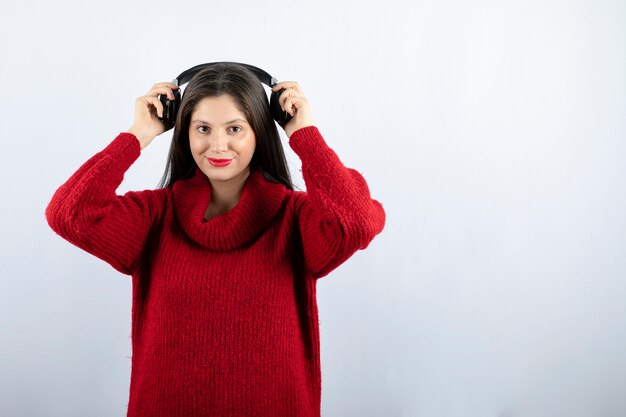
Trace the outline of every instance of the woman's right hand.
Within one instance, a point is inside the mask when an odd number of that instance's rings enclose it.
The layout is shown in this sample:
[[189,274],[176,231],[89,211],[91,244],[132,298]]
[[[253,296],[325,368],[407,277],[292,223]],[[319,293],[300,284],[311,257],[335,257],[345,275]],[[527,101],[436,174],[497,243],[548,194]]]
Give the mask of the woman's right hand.
[[142,150],[157,136],[172,128],[170,127],[166,128],[163,122],[158,118],[163,116],[163,106],[158,97],[160,95],[167,95],[170,100],[174,100],[174,95],[173,90],[177,90],[178,86],[169,82],[155,83],[145,96],[139,97],[135,100],[135,107],[134,122],[127,132],[137,136]]

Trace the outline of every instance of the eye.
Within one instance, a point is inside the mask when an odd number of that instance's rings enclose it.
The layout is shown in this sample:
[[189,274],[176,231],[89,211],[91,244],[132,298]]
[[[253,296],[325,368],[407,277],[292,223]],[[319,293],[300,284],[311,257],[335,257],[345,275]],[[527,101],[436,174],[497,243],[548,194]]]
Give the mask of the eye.
[[[200,133],[208,133],[209,129],[207,126],[198,126],[197,129],[198,131],[199,129]],[[200,130],[204,128],[205,128],[208,130]]]
[[230,128],[233,129],[239,129],[236,131],[234,131],[234,133],[238,133],[242,131],[242,128],[238,126],[234,126]]

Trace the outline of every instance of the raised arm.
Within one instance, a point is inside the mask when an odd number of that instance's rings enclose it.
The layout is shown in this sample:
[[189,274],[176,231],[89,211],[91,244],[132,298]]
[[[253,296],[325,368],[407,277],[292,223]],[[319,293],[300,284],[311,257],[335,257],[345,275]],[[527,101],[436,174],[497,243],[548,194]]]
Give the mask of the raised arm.
[[386,217],[382,205],[371,197],[366,181],[360,173],[353,169],[345,167],[336,154],[326,143],[318,129],[313,123],[309,104],[299,84],[293,81],[286,81],[275,84],[273,91],[284,89],[279,98],[280,106],[293,117],[283,128],[289,138],[289,144],[302,161],[302,173],[308,191],[299,197],[296,210],[303,247],[305,267],[315,279],[325,276],[340,265],[359,249],[365,249],[373,239],[384,227]]
[[369,189],[363,176],[354,169],[345,167],[334,151],[330,149],[315,125],[296,130],[290,138],[289,144],[297,155],[301,158],[303,178],[306,184],[307,192],[300,200],[298,206],[298,221],[304,250],[305,264],[313,277],[318,278],[325,276],[340,265],[359,249],[365,249],[377,234],[383,230],[386,216],[383,207],[378,201],[371,198]]
[[317,127],[313,125],[310,106],[299,84],[294,81],[284,81],[275,85],[271,90],[276,91],[284,89],[279,98],[280,106],[293,117],[283,128],[289,139],[289,144],[302,161],[302,175],[306,184],[307,192],[298,198],[297,213],[306,267],[313,278],[321,278],[340,265],[359,249],[365,249],[376,235],[382,231],[385,224],[385,212],[379,202],[371,198],[368,186],[363,176],[353,169],[345,167],[335,152],[327,145]]
[[45,214],[50,227],[61,236],[73,244],[104,260],[122,273],[131,274],[137,267],[151,230],[160,217],[166,198],[167,190],[130,191],[123,196],[116,195],[116,190],[123,180],[125,172],[139,156],[141,150],[145,147],[158,135],[165,131],[165,127],[159,119],[163,110],[162,105],[157,97],[161,94],[167,94],[170,98],[174,97],[172,89],[177,87],[170,83],[157,83],[143,96],[136,99],[134,124],[127,131],[119,134],[110,144],[87,161],[56,191],[46,209]]
[[45,211],[48,223],[55,232],[73,244],[107,262],[122,273],[131,274],[137,264],[151,228],[161,211],[165,195],[161,190],[155,191],[128,192],[123,196],[116,195],[115,191],[121,183],[125,172],[138,157],[140,152],[140,144],[133,134],[124,132],[120,134],[103,150],[92,157],[77,170],[54,194]]

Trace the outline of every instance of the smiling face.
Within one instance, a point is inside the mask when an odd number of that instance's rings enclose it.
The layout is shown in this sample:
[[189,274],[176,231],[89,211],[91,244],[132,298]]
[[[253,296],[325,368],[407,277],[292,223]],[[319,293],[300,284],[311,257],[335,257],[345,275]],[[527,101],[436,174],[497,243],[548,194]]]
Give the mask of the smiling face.
[[[256,145],[256,137],[243,112],[239,109],[231,95],[224,94],[217,97],[206,97],[199,101],[192,112],[189,128],[189,138],[190,150],[197,165],[213,184],[215,181],[240,183],[244,181],[249,173],[249,165],[254,153]],[[227,165],[219,166],[211,163],[209,159],[220,159],[231,160]]]

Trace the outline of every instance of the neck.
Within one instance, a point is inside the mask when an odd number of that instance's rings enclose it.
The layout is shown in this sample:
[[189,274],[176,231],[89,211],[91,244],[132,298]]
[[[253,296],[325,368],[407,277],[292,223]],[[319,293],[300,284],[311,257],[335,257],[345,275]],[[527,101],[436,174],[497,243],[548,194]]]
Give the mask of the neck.
[[207,213],[211,212],[211,217],[222,214],[227,212],[237,205],[241,196],[245,183],[250,173],[249,167],[237,176],[228,180],[210,180],[211,186],[211,201]]

